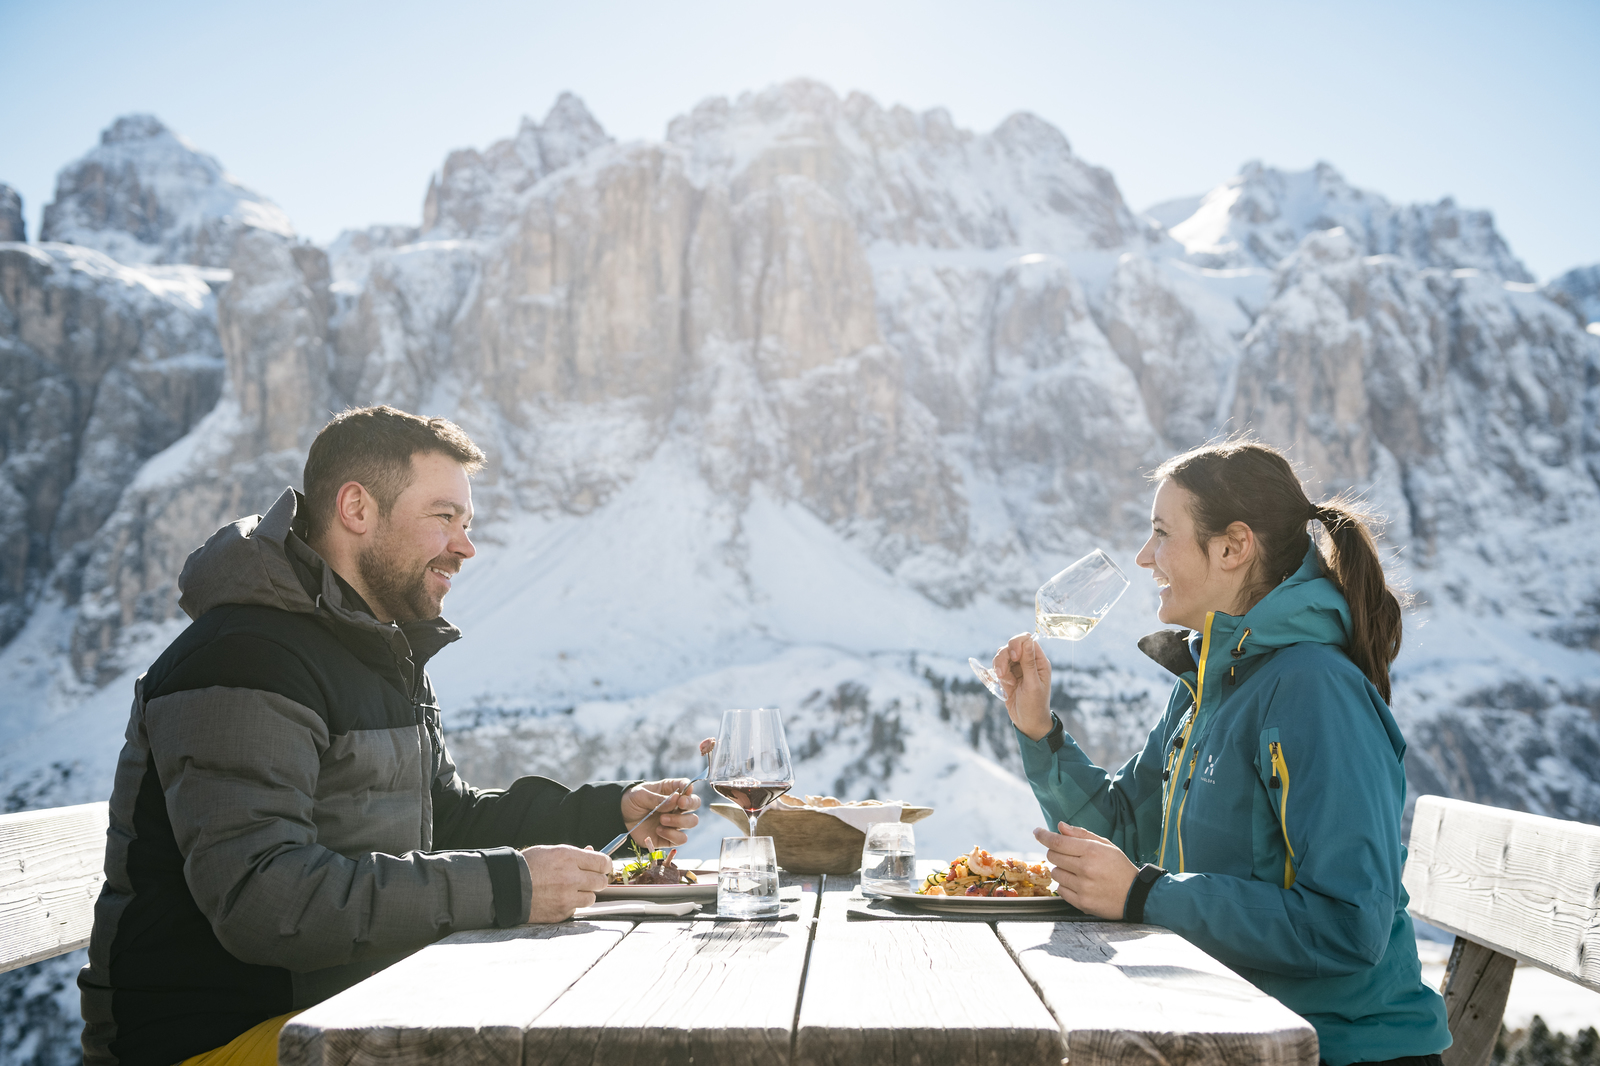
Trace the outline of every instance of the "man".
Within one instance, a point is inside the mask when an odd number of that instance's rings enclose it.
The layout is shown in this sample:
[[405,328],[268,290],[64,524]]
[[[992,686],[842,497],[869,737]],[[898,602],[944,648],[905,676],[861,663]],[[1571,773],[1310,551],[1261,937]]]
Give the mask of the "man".
[[304,471],[305,497],[288,489],[267,514],[227,525],[190,556],[180,578],[181,606],[194,621],[139,680],[111,799],[105,885],[97,903],[89,964],[80,975],[87,1065],[152,1066],[275,1058],[277,1032],[290,1012],[314,1004],[453,930],[564,920],[605,885],[610,860],[593,850],[630,826],[635,838],[676,845],[697,821],[698,798],[682,795],[635,827],[660,799],[687,781],[589,784],[573,791],[545,778],[522,778],[505,790],[474,790],[460,779],[444,744],[426,662],[461,633],[440,617],[441,604],[463,563],[472,557],[470,478],[485,456],[453,423],[377,407],[344,412],[325,427],[311,447]]

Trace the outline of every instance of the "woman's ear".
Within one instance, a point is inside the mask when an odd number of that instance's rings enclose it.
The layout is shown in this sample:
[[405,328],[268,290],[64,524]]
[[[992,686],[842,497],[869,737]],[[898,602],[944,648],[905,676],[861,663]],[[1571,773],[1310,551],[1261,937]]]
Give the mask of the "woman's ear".
[[1214,541],[1217,562],[1224,571],[1233,571],[1252,562],[1256,551],[1257,543],[1252,529],[1244,522],[1234,521]]

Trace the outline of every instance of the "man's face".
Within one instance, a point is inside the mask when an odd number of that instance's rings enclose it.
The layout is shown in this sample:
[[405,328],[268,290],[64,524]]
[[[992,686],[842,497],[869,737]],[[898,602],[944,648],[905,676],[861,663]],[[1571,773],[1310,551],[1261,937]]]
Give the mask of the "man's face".
[[463,562],[476,554],[468,533],[473,513],[469,479],[462,465],[446,455],[420,452],[411,458],[413,479],[396,501],[387,519],[379,516],[371,540],[358,554],[357,564],[373,608],[399,622],[436,618],[442,614],[442,602]]

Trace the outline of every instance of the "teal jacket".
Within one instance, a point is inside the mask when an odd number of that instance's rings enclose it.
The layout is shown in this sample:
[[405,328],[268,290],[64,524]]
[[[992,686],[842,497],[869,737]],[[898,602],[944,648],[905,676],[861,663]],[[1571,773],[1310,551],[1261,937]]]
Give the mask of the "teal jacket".
[[1037,742],[1017,733],[1027,777],[1052,826],[1061,820],[1110,838],[1136,863],[1157,863],[1172,872],[1151,887],[1145,919],[1183,935],[1307,1019],[1317,1029],[1322,1059],[1333,1066],[1440,1052],[1450,1044],[1443,1000],[1423,983],[1401,875],[1405,857],[1400,828],[1405,795],[1404,740],[1382,696],[1344,652],[1351,624],[1346,600],[1326,576],[1314,544],[1299,569],[1240,618],[1214,612],[1187,642],[1172,631],[1143,639],[1139,646],[1180,676],[1163,718],[1141,752],[1112,774],[1097,766],[1060,730]]

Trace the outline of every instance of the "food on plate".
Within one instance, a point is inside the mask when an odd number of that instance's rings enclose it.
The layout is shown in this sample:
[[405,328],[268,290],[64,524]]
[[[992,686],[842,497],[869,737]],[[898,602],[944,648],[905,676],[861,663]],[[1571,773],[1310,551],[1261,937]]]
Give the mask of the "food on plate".
[[952,861],[946,870],[935,872],[927,878],[917,894],[937,896],[1042,897],[1054,895],[1054,887],[1048,868],[1042,863],[1025,863],[1020,860],[996,857],[976,845],[971,852]]
[[673,861],[678,849],[674,848],[669,851],[655,850],[639,856],[633,861],[613,870],[609,878],[610,885],[671,885],[698,884],[695,872],[678,868]]

